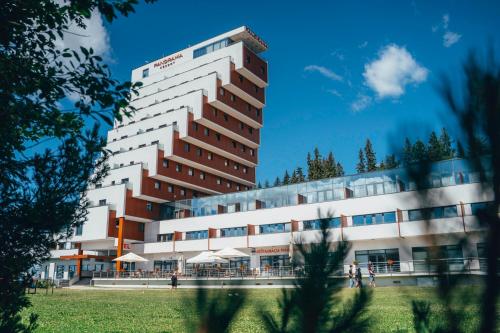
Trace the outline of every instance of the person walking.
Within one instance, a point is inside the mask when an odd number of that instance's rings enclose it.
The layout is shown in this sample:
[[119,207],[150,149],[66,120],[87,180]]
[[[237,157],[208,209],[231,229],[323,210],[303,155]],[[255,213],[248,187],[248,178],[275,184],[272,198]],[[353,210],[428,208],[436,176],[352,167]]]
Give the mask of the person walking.
[[349,265],[348,278],[349,276],[349,288],[354,288],[355,284],[355,278],[354,273],[355,273],[353,269],[353,265]]
[[358,265],[357,268],[355,272],[356,283],[356,287],[358,288],[362,288],[362,276],[361,269]]
[[176,272],[174,272],[171,278],[171,287],[172,291],[173,289],[177,289],[178,278]]
[[375,279],[375,273],[373,265],[371,261],[369,261],[368,264],[369,283],[369,286],[374,288],[375,286],[376,288]]

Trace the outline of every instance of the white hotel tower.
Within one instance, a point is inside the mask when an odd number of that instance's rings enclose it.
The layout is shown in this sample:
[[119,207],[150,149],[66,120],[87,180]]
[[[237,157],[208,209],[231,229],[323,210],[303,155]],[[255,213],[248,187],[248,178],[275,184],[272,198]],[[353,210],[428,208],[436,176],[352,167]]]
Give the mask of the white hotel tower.
[[[124,268],[138,269],[156,278],[166,272],[179,271],[182,275],[200,274],[199,267],[194,267],[186,261],[202,252],[232,247],[246,254],[223,265],[232,275],[231,268],[254,277],[280,275],[293,269],[293,244],[298,238],[307,243],[316,240],[321,219],[327,216],[333,242],[349,239],[351,247],[344,264],[356,261],[363,265],[372,260],[378,274],[405,274],[418,283],[418,277],[433,267],[426,261],[435,247],[440,247],[450,270],[460,271],[465,268],[479,272],[484,269],[482,236],[485,232],[477,221],[477,212],[492,200],[491,194],[482,190],[478,175],[464,160],[456,159],[436,163],[428,180],[427,201],[423,204],[416,195],[415,184],[402,169],[386,170],[263,189],[254,189],[265,86],[267,82],[267,63],[257,55],[267,49],[266,44],[245,26],[228,32],[133,70],[132,81],[142,81],[144,85],[132,103],[137,110],[133,117],[115,125],[109,132],[107,148],[114,153],[110,160],[111,172],[101,185],[88,191],[88,197],[92,204],[87,222],[66,242],[52,252],[52,259],[42,266],[42,277],[70,280],[83,276],[94,276],[94,283],[114,284],[115,270],[121,270],[111,260],[129,250],[146,258],[148,262]],[[467,236],[468,244],[458,243],[456,236]]]
[[[240,27],[135,69],[130,77],[133,82],[141,81],[143,85],[139,90],[139,96],[134,96],[131,105],[137,110],[133,116],[115,124],[108,133],[106,149],[112,152],[109,162],[110,173],[100,185],[89,190],[87,196],[91,203],[87,222],[75,231],[74,236],[68,244],[61,244],[60,251],[53,251],[53,257],[65,260],[71,271],[66,268],[67,275],[79,274],[88,268],[87,261],[96,262],[99,269],[109,266],[111,259],[122,254],[122,249],[129,249],[131,243],[145,242],[144,232],[148,224],[159,219],[160,204],[171,201],[231,192],[244,191],[255,187],[255,168],[257,164],[267,80],[267,63],[257,55],[267,49],[267,45],[247,27]],[[48,276],[54,270],[54,266],[45,269]],[[180,216],[187,216],[187,212],[179,212]]]

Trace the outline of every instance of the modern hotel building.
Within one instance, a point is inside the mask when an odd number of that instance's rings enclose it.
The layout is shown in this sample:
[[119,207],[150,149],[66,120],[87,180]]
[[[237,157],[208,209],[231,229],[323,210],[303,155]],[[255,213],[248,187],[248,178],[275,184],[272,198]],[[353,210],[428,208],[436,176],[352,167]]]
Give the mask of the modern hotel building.
[[[268,48],[263,41],[246,27],[241,27],[132,70],[132,81],[142,81],[143,85],[131,105],[137,109],[133,117],[125,119],[108,132],[107,149],[113,153],[108,162],[112,170],[101,185],[88,189],[87,196],[91,203],[87,222],[75,230],[74,235],[52,251],[52,259],[42,266],[42,277],[68,280],[80,276],[91,276],[93,272],[119,270],[112,260],[130,250],[150,260],[135,267],[123,267],[148,271],[186,271],[191,268],[185,261],[203,251],[232,247],[246,253],[249,257],[233,258],[228,266],[242,268],[259,274],[270,269],[290,266],[294,241],[312,242],[317,236],[321,218],[328,218],[332,241],[349,240],[352,244],[345,263],[354,261],[384,263],[379,270],[387,270],[387,262],[395,263],[390,269],[402,271],[418,271],[418,260],[427,258],[430,245],[442,245],[446,256],[462,266],[468,257],[482,256],[481,229],[475,216],[476,210],[492,199],[490,194],[482,191],[477,175],[463,160],[452,160],[436,163],[429,183],[428,200],[423,205],[416,194],[415,185],[401,169],[382,171],[263,189],[255,189],[255,168],[257,164],[268,74],[267,62],[258,55]],[[450,236],[468,234],[469,244],[455,244]],[[479,267],[482,263],[477,259],[471,265]],[[428,211],[430,222],[423,221]]]

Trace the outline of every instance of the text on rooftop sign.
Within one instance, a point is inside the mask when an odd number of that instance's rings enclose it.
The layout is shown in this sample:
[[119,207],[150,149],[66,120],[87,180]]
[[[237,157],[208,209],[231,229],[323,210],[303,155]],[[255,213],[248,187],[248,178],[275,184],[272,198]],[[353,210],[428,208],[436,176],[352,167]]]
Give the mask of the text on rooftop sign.
[[183,54],[182,53],[178,53],[178,54],[164,58],[154,63],[154,68],[162,69],[170,66],[175,64],[175,61],[181,58],[183,58]]

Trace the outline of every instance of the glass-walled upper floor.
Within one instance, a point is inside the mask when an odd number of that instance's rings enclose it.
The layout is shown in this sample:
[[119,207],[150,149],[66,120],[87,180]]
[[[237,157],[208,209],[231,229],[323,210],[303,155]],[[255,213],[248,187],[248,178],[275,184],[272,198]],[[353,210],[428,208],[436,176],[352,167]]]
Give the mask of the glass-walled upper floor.
[[[160,220],[213,215],[224,213],[250,211],[259,209],[283,207],[308,203],[315,203],[395,193],[416,190],[416,185],[407,174],[406,169],[401,168],[390,170],[384,170],[335,178],[331,178],[301,183],[235,193],[171,202],[162,205]],[[434,163],[426,183],[428,188],[434,188],[479,182],[479,174],[473,170],[465,160],[459,159],[453,159]]]

